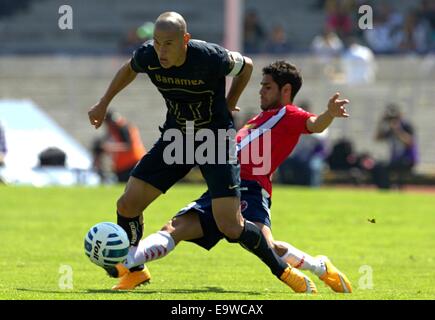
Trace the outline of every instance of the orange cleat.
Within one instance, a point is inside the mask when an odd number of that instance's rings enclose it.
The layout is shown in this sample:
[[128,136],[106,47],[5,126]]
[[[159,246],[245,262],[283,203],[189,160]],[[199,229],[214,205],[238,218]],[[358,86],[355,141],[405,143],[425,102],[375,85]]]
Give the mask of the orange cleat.
[[315,257],[322,260],[326,267],[326,272],[319,277],[326,285],[330,287],[333,291],[341,293],[351,293],[352,291],[351,283],[344,274],[337,269],[331,262],[328,257],[324,256],[319,256]]
[[281,275],[280,280],[287,284],[291,288],[298,293],[318,293],[315,285],[310,278],[305,275],[300,271],[295,268],[289,267],[285,269],[284,273]]
[[129,271],[130,270],[121,263],[119,263],[114,266],[106,267],[104,268],[110,277],[117,278],[124,277],[122,276],[126,275]]
[[106,270],[111,277],[120,278],[120,280],[118,284],[112,287],[112,290],[132,290],[141,285],[149,282],[151,278],[150,272],[145,265],[144,269],[139,271],[131,271],[121,263],[119,263],[111,268]]

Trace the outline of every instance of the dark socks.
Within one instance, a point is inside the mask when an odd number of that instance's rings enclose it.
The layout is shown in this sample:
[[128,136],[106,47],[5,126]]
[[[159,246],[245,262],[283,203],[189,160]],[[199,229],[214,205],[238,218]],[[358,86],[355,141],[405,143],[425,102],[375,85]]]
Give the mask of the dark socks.
[[242,247],[253,253],[263,261],[270,269],[273,274],[279,278],[283,274],[284,270],[289,266],[275,255],[272,248],[270,248],[264,236],[259,228],[253,223],[249,221],[245,220],[245,225],[241,235],[237,242],[239,242]]
[[139,216],[132,218],[128,218],[121,216],[117,211],[117,224],[121,226],[126,232],[130,241],[130,245],[133,246],[137,246],[142,237],[143,233],[143,226],[140,222],[140,216]]

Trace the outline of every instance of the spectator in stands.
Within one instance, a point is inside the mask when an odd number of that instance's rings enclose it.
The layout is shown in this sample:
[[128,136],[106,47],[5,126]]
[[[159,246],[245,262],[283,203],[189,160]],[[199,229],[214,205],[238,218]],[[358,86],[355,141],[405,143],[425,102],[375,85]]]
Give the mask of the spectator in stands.
[[373,28],[364,30],[363,35],[366,42],[375,54],[389,54],[397,51],[398,43],[397,36],[395,36],[402,23],[402,16],[393,10],[392,7],[387,4],[379,4],[375,9],[373,13],[374,14],[373,21]]
[[244,53],[260,53],[263,48],[263,44],[265,40],[266,32],[265,34],[264,28],[260,22],[257,12],[253,9],[247,10],[244,20]]
[[325,3],[326,11],[326,27],[336,33],[339,37],[343,38],[351,35],[352,31],[352,16],[350,10],[352,6],[352,2],[341,0],[332,0]]
[[129,54],[133,51],[144,42],[152,38],[154,29],[154,22],[147,22],[142,25],[138,27],[131,28],[128,32],[125,38],[123,38],[119,44],[120,53]]
[[376,7],[375,8],[376,12],[384,17],[386,23],[388,27],[392,30],[394,30],[398,28],[402,25],[403,25],[404,19],[403,14],[400,12],[390,3],[382,1],[383,2],[376,3]]
[[428,25],[430,26],[429,37],[429,48],[431,51],[435,51],[435,0],[422,0],[420,4],[420,6],[419,10],[421,18],[425,20]]
[[431,29],[435,29],[435,0],[421,0],[420,4],[419,11],[423,18],[427,20],[431,25]]
[[138,37],[137,32],[137,28],[132,28],[130,29],[129,29],[126,36],[122,38],[119,44],[119,47],[120,53],[124,54],[129,53],[131,52],[132,48],[135,48],[142,43],[142,40]]
[[0,19],[21,11],[22,12],[28,9],[31,2],[31,0],[23,0],[19,1],[13,0],[1,0],[0,5]]
[[94,160],[94,166],[97,170],[103,180],[106,178],[102,166],[102,155],[107,154],[111,157],[113,170],[116,175],[119,182],[125,182],[128,180],[130,172],[136,164],[145,154],[146,150],[141,140],[139,130],[133,125],[127,122],[125,118],[121,117],[118,113],[108,112],[104,122],[106,126],[107,130],[106,136],[96,141],[93,148]]
[[342,68],[344,73],[345,82],[348,84],[362,84],[371,83],[375,81],[376,71],[376,66],[375,57],[371,49],[367,47],[360,44],[356,38],[352,37],[345,40],[346,45],[346,49],[343,54],[341,60],[342,64]]
[[359,154],[355,151],[353,143],[346,138],[342,138],[335,142],[329,155],[327,156],[326,161],[329,165],[329,169],[333,172],[340,173],[344,173],[352,183],[358,185],[364,182],[374,166],[374,161],[370,154],[366,152]]
[[[322,184],[325,154],[325,142],[327,135],[327,129],[323,133],[315,133],[307,135],[301,135],[298,143],[293,151],[278,169],[278,175],[281,183],[318,187]],[[311,107],[309,102],[302,102],[298,106],[306,111],[311,112]]]
[[5,135],[4,128],[1,122],[0,123],[0,167],[4,166],[4,159],[6,155],[7,152],[7,148]]
[[319,35],[315,36],[311,44],[311,49],[320,59],[326,63],[330,62],[330,59],[339,56],[344,48],[342,40],[338,37],[336,33],[329,29],[330,28],[325,27],[324,31]]
[[328,164],[331,170],[335,170],[339,171],[344,170],[348,170],[355,166],[356,162],[356,156],[354,152],[352,142],[347,139],[343,138],[335,143],[332,148],[331,152],[327,158]]
[[325,5],[328,0],[317,0],[314,2],[313,3],[311,7],[313,10],[320,11],[325,9]]
[[343,43],[336,33],[325,27],[324,31],[319,35],[314,38],[311,44],[311,50],[313,51],[321,66],[323,74],[329,79],[334,80],[338,73],[339,66],[336,58],[338,58],[342,52],[343,48]]
[[276,24],[273,28],[266,47],[267,47],[267,53],[274,54],[285,54],[290,52],[291,48],[289,41],[288,43],[286,32],[284,28],[281,24]]
[[424,19],[419,12],[415,10],[410,10],[406,16],[403,26],[399,31],[396,36],[397,36],[398,48],[400,52],[409,53],[407,52],[426,53],[429,48],[431,33],[431,28],[429,22]]
[[388,142],[390,149],[390,158],[388,162],[380,162],[376,164],[373,170],[373,176],[375,184],[380,188],[388,190],[391,186],[391,175],[396,175],[397,181],[397,185],[400,189],[404,184],[404,176],[410,173],[417,162],[417,146],[413,127],[410,123],[403,119],[402,115],[398,107],[393,104],[389,104],[379,124],[376,134],[376,140]]

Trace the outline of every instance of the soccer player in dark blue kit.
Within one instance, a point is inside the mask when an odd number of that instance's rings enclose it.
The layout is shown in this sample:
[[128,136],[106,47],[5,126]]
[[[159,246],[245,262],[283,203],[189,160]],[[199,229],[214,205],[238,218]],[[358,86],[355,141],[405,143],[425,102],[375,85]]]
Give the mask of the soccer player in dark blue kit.
[[[194,131],[204,128],[211,129],[218,136],[217,131],[234,129],[231,111],[237,110],[236,104],[251,76],[253,65],[251,60],[237,52],[231,52],[218,45],[197,40],[192,40],[187,30],[184,18],[176,12],[165,12],[156,19],[153,38],[135,51],[132,58],[120,68],[100,101],[92,107],[88,113],[91,124],[99,128],[104,120],[110,101],[124,88],[135,79],[138,73],[147,73],[150,79],[165,99],[167,109],[166,120],[161,129],[162,135],[152,148],[138,163],[131,173],[124,192],[117,202],[117,223],[127,232],[132,246],[137,246],[143,234],[143,211],[158,197],[183,177],[197,164],[205,178],[212,200],[212,210],[217,226],[229,242],[236,242],[259,257],[271,269],[272,273],[293,289],[306,282],[306,278],[297,270],[278,259],[257,226],[243,218],[240,212],[240,165],[231,161],[231,144],[236,143],[231,138],[225,141],[225,163],[213,161],[203,164],[186,162],[169,164],[165,156],[165,149],[172,143],[163,138],[168,129],[179,129],[183,134],[182,144],[187,146],[189,142],[187,122],[194,122]],[[146,266],[140,266],[133,269],[121,268],[119,264],[105,269],[110,276],[121,278],[119,284],[112,289],[131,289],[151,278]],[[225,76],[234,76],[229,92],[225,98]],[[313,292],[309,282],[305,286],[307,292]],[[162,242],[170,235],[161,233]],[[221,146],[217,140],[216,146]]]

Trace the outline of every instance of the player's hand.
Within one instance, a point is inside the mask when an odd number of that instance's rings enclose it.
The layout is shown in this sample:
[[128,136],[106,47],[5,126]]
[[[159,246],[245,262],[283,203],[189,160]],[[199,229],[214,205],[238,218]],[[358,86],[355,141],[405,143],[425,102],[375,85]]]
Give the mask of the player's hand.
[[333,117],[342,117],[346,118],[350,116],[349,115],[346,110],[345,105],[351,102],[347,99],[341,100],[338,99],[340,94],[339,92],[336,92],[330,99],[328,103],[328,113]]
[[88,115],[91,125],[92,125],[97,129],[101,126],[105,118],[107,108],[107,104],[106,104],[101,101],[97,103],[89,110]]

